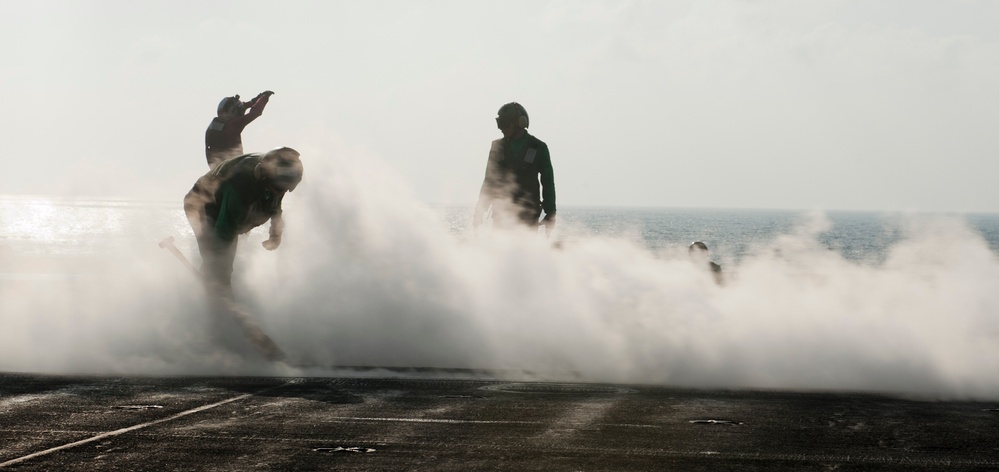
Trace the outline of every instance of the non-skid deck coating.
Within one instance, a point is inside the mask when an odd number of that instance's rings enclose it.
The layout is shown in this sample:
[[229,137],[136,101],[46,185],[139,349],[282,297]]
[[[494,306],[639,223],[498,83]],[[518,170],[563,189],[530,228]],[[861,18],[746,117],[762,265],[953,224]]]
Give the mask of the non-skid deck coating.
[[916,401],[876,395],[745,391],[699,391],[652,386],[515,382],[426,378],[235,378],[213,377],[153,378],[82,377],[0,374],[0,470],[134,471],[257,470],[706,470],[864,470],[999,470],[999,405],[993,403]]

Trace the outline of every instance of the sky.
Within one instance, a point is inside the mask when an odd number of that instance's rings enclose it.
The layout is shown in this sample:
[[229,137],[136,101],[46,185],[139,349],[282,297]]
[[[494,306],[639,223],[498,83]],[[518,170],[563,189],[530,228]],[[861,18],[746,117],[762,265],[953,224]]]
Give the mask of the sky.
[[955,212],[999,212],[999,111],[999,3],[988,1],[583,1],[212,1],[57,1],[0,3],[0,122],[7,154],[0,177],[0,194],[87,196],[179,201],[205,169],[203,135],[221,97],[238,93],[246,99],[266,89],[276,92],[262,117],[247,127],[242,136],[247,153],[288,145],[302,152],[308,186],[310,164],[318,172],[355,159],[378,162],[424,203],[473,206],[481,183],[490,141],[500,136],[492,117],[506,101],[522,102],[531,116],[530,132],[550,145],[560,206],[617,206]]
[[[6,140],[0,195],[87,197],[67,205],[45,198],[13,198],[12,236],[0,234],[0,300],[0,371],[100,373],[257,373],[262,367],[239,354],[247,348],[236,327],[217,326],[198,280],[154,242],[173,233],[181,252],[197,264],[197,245],[181,213],[181,200],[206,167],[202,139],[221,97],[275,91],[266,112],[243,133],[244,148],[252,153],[287,145],[301,151],[306,179],[284,202],[287,228],[279,251],[264,251],[265,226],[241,238],[233,280],[238,301],[294,358],[319,365],[434,366],[579,374],[586,380],[691,386],[892,391],[953,398],[999,398],[999,359],[999,257],[964,217],[917,212],[999,212],[999,113],[999,1],[567,1],[161,2],[53,1],[0,3],[0,127]],[[685,245],[651,251],[626,227],[621,237],[581,232],[553,251],[549,239],[529,232],[457,232],[433,205],[472,206],[477,198],[499,106],[516,99],[531,113],[531,131],[551,147],[560,207],[620,206],[805,210],[803,223],[735,259],[720,257],[727,282],[721,287],[688,256]],[[819,237],[833,227],[824,210],[903,211],[897,240],[878,261],[850,260]],[[52,240],[71,248],[79,258],[54,251],[20,254],[18,247],[44,247]],[[58,238],[65,233],[91,234],[113,250],[86,252],[86,238]],[[554,237],[580,229],[566,213]],[[94,198],[139,199],[140,204],[92,204]],[[176,205],[172,214],[142,200]],[[716,257],[732,250],[708,241]]]

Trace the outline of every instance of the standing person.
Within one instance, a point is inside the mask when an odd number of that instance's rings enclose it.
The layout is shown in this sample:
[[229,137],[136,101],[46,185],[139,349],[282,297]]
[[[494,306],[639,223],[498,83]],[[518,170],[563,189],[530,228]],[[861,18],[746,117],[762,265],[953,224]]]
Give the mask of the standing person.
[[303,169],[299,153],[292,148],[282,147],[263,154],[246,154],[226,160],[199,179],[184,200],[185,212],[195,234],[203,261],[201,273],[209,287],[222,296],[231,298],[231,277],[239,234],[244,234],[270,220],[269,239],[262,243],[267,250],[275,250],[280,244],[284,225],[281,204],[286,192],[293,191],[302,179]]
[[485,212],[492,206],[494,222],[501,226],[509,226],[513,223],[519,223],[535,229],[539,223],[538,219],[544,210],[545,217],[540,223],[546,225],[546,233],[550,233],[556,223],[556,198],[553,171],[549,150],[546,144],[526,131],[529,125],[529,118],[525,108],[517,102],[510,102],[500,108],[495,119],[498,128],[504,136],[492,142],[484,178],[473,219],[473,226],[477,228],[482,222]]
[[253,99],[247,102],[241,102],[238,94],[231,97],[224,98],[219,104],[217,114],[206,130],[205,141],[206,158],[210,169],[226,159],[243,154],[241,134],[245,126],[261,115],[273,91],[266,91],[259,94]]
[[719,285],[723,285],[724,283],[721,266],[709,259],[709,255],[708,248],[704,242],[700,241],[696,241],[691,243],[688,249],[688,253],[691,259],[695,264],[707,268],[711,273],[715,281]]

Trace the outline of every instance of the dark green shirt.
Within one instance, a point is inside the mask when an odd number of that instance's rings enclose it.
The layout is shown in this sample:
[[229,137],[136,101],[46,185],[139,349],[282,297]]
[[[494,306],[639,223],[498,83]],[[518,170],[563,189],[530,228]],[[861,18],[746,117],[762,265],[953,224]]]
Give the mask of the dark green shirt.
[[502,190],[512,192],[511,199],[516,203],[524,205],[540,206],[548,216],[556,212],[556,197],[553,168],[547,144],[526,132],[521,136],[511,140],[501,139],[503,152],[494,163],[491,159],[487,167],[483,190],[491,194],[493,198],[506,197],[496,194]]
[[243,234],[275,217],[280,215],[283,194],[275,194],[255,175],[254,170],[262,157],[257,154],[248,154],[227,160],[200,179],[188,197],[202,195],[201,204],[211,231],[222,242],[231,243],[239,234]]

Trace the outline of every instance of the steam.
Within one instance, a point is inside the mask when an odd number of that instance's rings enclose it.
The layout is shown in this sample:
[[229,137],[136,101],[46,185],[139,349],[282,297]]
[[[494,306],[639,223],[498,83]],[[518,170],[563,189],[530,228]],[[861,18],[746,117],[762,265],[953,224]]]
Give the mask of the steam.
[[[726,284],[719,286],[703,266],[692,264],[685,247],[653,252],[629,237],[578,236],[556,248],[540,233],[493,230],[456,236],[439,212],[410,198],[403,180],[375,161],[313,159],[303,151],[306,173],[302,186],[285,198],[286,237],[277,252],[263,251],[264,230],[241,238],[234,283],[237,297],[296,364],[314,365],[496,369],[544,379],[666,384],[675,386],[879,391],[956,398],[999,398],[999,380],[989,374],[999,369],[999,261],[984,239],[960,218],[910,217],[883,262],[849,260],[819,241],[831,224],[821,212],[809,215],[802,224],[725,265]],[[0,370],[180,374],[223,373],[288,374],[302,371],[265,362],[248,347],[235,326],[212,315],[198,282],[151,240],[148,248],[130,248],[126,255],[87,263],[90,276],[44,282],[3,280],[0,319]],[[6,272],[31,272],[25,261],[0,253]],[[181,235],[185,253],[197,254],[190,232]],[[564,219],[556,235],[583,232]]]

